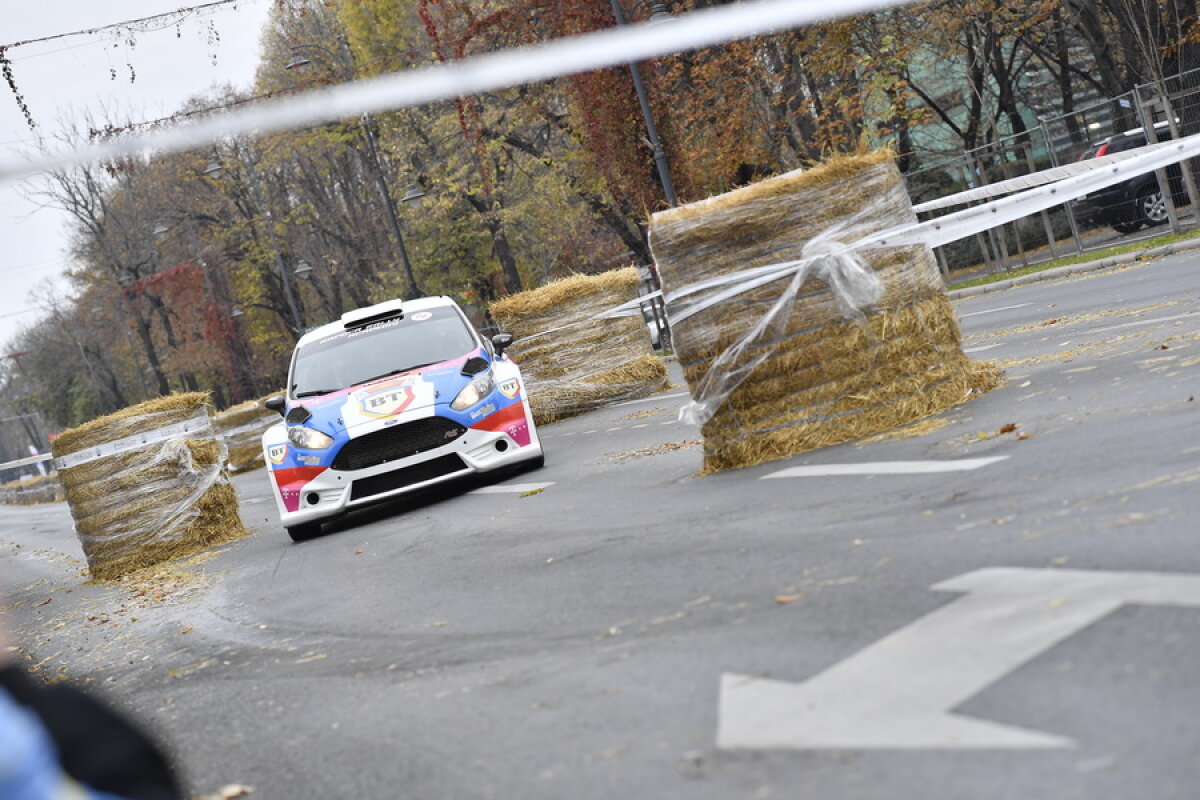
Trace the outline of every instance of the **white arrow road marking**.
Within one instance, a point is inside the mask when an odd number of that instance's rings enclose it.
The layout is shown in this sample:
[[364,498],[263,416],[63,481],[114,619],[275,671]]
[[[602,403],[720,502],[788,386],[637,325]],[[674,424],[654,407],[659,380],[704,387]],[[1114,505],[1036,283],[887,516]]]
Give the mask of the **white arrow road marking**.
[[469,494],[510,494],[515,493],[519,494],[547,488],[555,484],[554,482],[539,483],[501,484],[482,487],[470,491]]
[[934,586],[933,590],[968,592],[962,597],[890,635],[801,684],[734,674],[721,675],[717,747],[728,749],[974,749],[1059,748],[1076,746],[1072,739],[949,713],[952,709],[1023,664],[1126,604],[1200,607],[1200,575],[995,568],[971,572]]
[[1005,459],[1009,456],[994,456],[981,458],[933,461],[905,461],[812,465],[787,468],[761,477],[761,479],[862,475],[927,474],[974,470]]

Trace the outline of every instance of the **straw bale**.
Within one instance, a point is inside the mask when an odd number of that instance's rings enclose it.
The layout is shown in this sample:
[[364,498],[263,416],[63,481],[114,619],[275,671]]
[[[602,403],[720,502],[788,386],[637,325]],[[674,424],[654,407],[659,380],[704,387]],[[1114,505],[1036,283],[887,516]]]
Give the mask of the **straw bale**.
[[592,320],[594,315],[635,299],[640,281],[635,268],[631,267],[591,276],[576,275],[496,301],[489,310],[502,329],[513,334],[516,341],[509,351],[521,365],[535,422],[542,425],[613,403],[648,395],[666,386],[666,367],[654,353],[640,315]]
[[277,413],[265,408],[264,401],[269,395],[228,408],[214,416],[214,424],[228,451],[227,466],[231,472],[241,472],[259,468],[265,465],[260,438],[262,433],[280,419]]
[[[705,472],[742,467],[876,434],[931,416],[995,386],[1001,378],[996,367],[972,363],[962,352],[958,325],[930,251],[925,246],[860,250],[861,258],[883,283],[884,295],[863,320],[845,320],[834,293],[821,279],[806,279],[770,340],[754,342],[742,357],[766,357],[703,424]],[[839,157],[808,170],[792,172],[709,200],[655,214],[650,235],[661,276],[667,291],[745,269],[802,259],[806,243],[840,225],[835,238],[846,243],[886,228],[915,220],[903,182],[887,151]],[[790,280],[784,279],[738,294],[672,325],[675,348],[693,393],[721,353],[740,341],[779,300]],[[667,313],[678,312],[682,306],[670,305]]]
[[[155,398],[140,404],[130,406],[106,416],[98,418],[61,432],[53,444],[54,456],[59,457],[102,444],[142,431],[183,421],[209,402],[207,392],[174,393]],[[147,417],[152,417],[158,424],[147,426]]]
[[45,503],[60,502],[64,499],[62,487],[55,474],[37,476],[0,485],[0,503],[18,505],[32,505]]
[[122,450],[60,469],[59,475],[93,579],[109,580],[165,560],[176,559],[247,534],[238,514],[237,498],[224,471],[225,448],[215,434],[190,433],[191,439],[179,437],[133,445],[127,437],[148,434],[171,425],[211,414],[206,393],[188,393],[159,398],[89,422],[63,433],[53,442],[56,459],[106,444],[125,442]]
[[639,279],[635,268],[631,267],[593,275],[572,275],[544,285],[538,289],[514,294],[497,300],[491,306],[492,316],[510,318],[523,318],[553,309],[571,301],[580,299],[601,292],[615,292],[631,299],[636,293]]

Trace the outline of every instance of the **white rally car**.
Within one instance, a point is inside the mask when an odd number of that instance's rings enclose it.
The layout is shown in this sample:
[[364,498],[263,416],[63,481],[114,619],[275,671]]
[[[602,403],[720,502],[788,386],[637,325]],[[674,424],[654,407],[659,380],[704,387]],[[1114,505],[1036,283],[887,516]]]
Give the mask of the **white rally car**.
[[403,301],[395,300],[348,312],[340,320],[308,332],[298,342],[292,358],[286,395],[269,398],[265,404],[285,417],[263,434],[262,443],[281,521],[293,540],[300,541],[319,533],[321,522],[354,508],[456,478],[522,463],[538,467],[545,461],[519,368],[504,352],[513,337],[498,333],[489,343],[480,336],[454,301],[444,296]]

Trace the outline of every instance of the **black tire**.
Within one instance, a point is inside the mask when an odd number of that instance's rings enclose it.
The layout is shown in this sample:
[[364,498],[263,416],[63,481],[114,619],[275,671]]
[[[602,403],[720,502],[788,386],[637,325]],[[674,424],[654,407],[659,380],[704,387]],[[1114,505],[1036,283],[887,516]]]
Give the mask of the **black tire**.
[[1156,183],[1144,187],[1139,190],[1135,200],[1135,213],[1138,221],[1150,227],[1166,224],[1169,220],[1165,203],[1162,193]]
[[1112,228],[1119,233],[1124,234],[1133,233],[1142,227],[1142,223],[1138,220],[1132,221],[1113,223]]
[[321,530],[321,524],[319,523],[309,523],[292,526],[286,528],[287,533],[293,542],[300,542],[308,540],[317,536]]
[[530,470],[539,469],[545,466],[545,454],[543,453],[536,458],[526,462]]

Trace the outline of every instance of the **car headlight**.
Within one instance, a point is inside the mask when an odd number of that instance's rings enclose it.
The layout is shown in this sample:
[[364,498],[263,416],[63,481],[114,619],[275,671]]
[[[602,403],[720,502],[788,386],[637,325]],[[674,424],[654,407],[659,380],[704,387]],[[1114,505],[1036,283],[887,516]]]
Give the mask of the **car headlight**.
[[494,387],[494,382],[490,371],[484,373],[462,389],[450,405],[453,410],[462,411],[480,402],[492,392]]
[[288,428],[288,439],[296,446],[303,449],[317,450],[327,448],[333,444],[333,438],[322,432],[309,427],[301,426],[296,426]]

